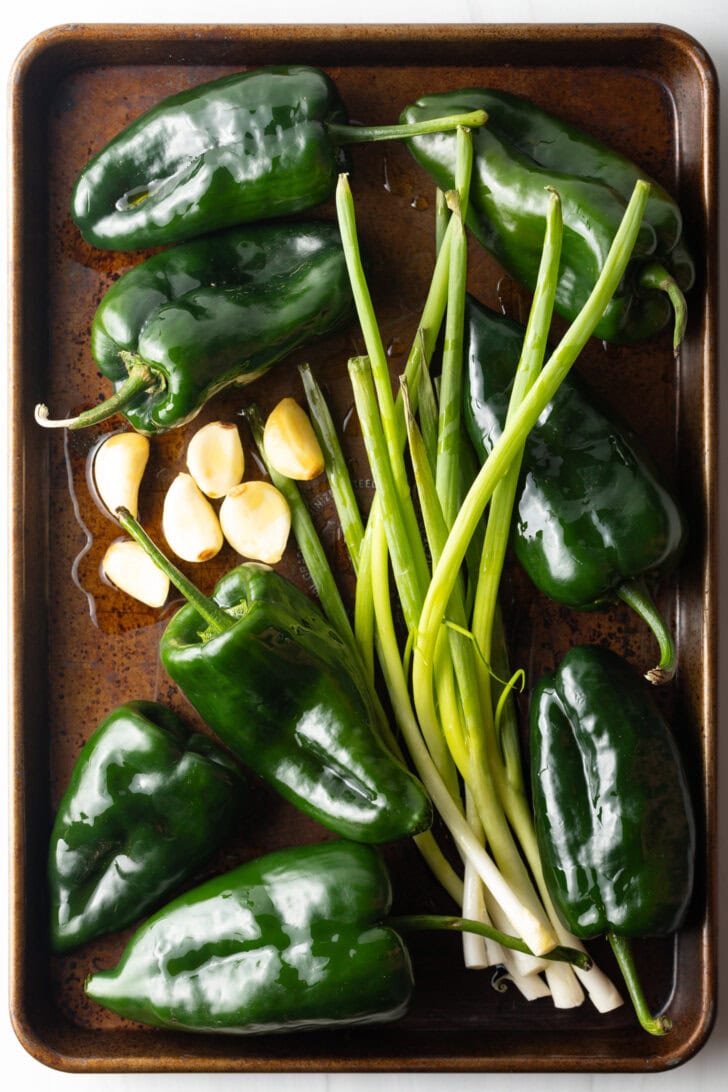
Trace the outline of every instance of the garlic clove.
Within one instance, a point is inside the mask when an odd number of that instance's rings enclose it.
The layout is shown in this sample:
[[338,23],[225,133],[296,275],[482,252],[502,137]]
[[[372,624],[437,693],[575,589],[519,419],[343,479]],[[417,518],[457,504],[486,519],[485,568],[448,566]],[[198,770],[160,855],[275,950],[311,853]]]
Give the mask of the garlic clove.
[[93,457],[92,470],[93,482],[100,500],[112,515],[122,506],[128,509],[134,517],[138,517],[138,500],[140,484],[149,458],[150,443],[147,437],[135,432],[117,432],[106,437],[96,449]]
[[216,556],[223,544],[223,536],[218,518],[212,506],[191,476],[181,472],[172,482],[165,496],[162,517],[162,528],[169,547],[180,559],[192,562],[202,562]]
[[220,521],[225,538],[237,553],[249,559],[274,564],[281,559],[287,543],[291,526],[291,515],[289,506],[283,494],[273,485],[264,481],[249,481],[231,489],[223,501],[220,510]]
[[308,481],[320,475],[324,469],[324,456],[309,417],[300,405],[292,397],[286,397],[279,402],[267,418],[264,428],[263,443],[266,457],[275,470],[293,480]]
[[170,584],[168,577],[159,569],[139,544],[131,540],[120,539],[110,544],[102,560],[101,566],[103,574],[109,582],[119,589],[151,607],[162,607],[167,600]]
[[212,498],[222,497],[232,488],[241,482],[244,472],[244,452],[236,424],[213,421],[204,426],[195,433],[189,443],[187,451],[187,466],[190,473],[203,493]]

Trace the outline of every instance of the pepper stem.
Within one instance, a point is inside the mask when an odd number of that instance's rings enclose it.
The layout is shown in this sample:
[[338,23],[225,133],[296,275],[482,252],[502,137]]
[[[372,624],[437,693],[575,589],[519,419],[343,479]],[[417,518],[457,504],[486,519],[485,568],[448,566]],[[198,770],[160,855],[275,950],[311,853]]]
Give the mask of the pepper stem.
[[673,275],[659,263],[649,263],[642,268],[639,277],[639,284],[642,288],[666,292],[674,310],[673,351],[676,356],[684,336],[687,323],[687,304],[683,293]]
[[[468,932],[493,940],[510,949],[529,955],[534,954],[527,944],[520,938],[504,933],[490,925],[473,919],[453,916],[428,914],[398,916],[387,919],[387,925],[398,931],[439,931]],[[592,961],[586,952],[565,946],[557,946],[539,956],[544,959],[572,964],[585,971],[591,970]]]
[[216,633],[224,633],[232,627],[234,620],[212,599],[203,593],[160,551],[128,509],[121,507],[115,511],[116,517],[123,528],[144,550],[151,559],[170,581],[182,594],[205,621]]
[[386,140],[405,139],[428,134],[454,130],[459,127],[478,128],[487,122],[487,114],[483,109],[467,113],[409,123],[380,126],[355,126],[333,122],[327,123],[327,130],[335,144],[340,145]]
[[645,676],[651,683],[658,685],[668,682],[673,678],[677,665],[677,656],[673,637],[665,621],[657,609],[643,581],[637,580],[620,585],[617,595],[646,622],[657,639],[660,653],[660,658],[657,665],[645,672]]
[[667,1015],[653,1016],[649,1011],[639,978],[636,969],[630,945],[628,939],[609,931],[607,937],[614,953],[641,1026],[652,1035],[664,1035],[672,1029],[672,1022]]
[[54,420],[49,418],[49,411],[47,405],[39,404],[35,407],[35,419],[38,424],[47,428],[59,428],[80,429],[98,424],[124,409],[136,396],[155,385],[157,378],[149,366],[128,354],[121,354],[129,357],[132,362],[126,379],[113,395],[98,405],[81,413],[75,417]]

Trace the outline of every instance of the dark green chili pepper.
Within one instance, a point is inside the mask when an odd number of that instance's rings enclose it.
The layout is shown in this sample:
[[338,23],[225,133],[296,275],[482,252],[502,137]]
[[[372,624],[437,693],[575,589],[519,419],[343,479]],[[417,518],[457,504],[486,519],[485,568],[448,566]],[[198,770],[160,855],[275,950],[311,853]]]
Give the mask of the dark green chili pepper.
[[[666,571],[679,557],[686,533],[685,522],[678,505],[662,483],[633,435],[602,410],[584,382],[572,374],[562,385],[527,439],[512,532],[514,553],[535,585],[551,598],[578,610],[593,609],[620,597],[642,615],[654,631],[660,645],[660,663],[649,675],[654,682],[667,680],[675,671],[674,641],[648,595],[643,577]],[[469,296],[466,307],[465,352],[467,367],[464,389],[466,425],[480,459],[485,459],[503,430],[513,379],[520,357],[525,330],[519,324],[488,309]]]
[[601,647],[579,646],[570,650],[554,673],[546,675],[535,688],[531,708],[531,748],[533,806],[540,853],[548,889],[563,923],[576,937],[587,938],[606,933],[617,956],[641,1022],[651,1033],[660,1034],[669,1029],[669,1020],[650,1016],[634,971],[627,938],[672,934],[682,923],[692,892],[695,843],[694,819],[685,775],[673,736],[644,683],[618,655]]
[[[281,850],[248,862],[178,898],[142,926],[129,943],[116,969],[91,974],[85,985],[88,996],[122,1016],[154,1026],[180,1030],[247,1034],[310,1030],[389,1022],[405,1015],[414,988],[410,956],[398,930],[435,929],[479,932],[524,951],[524,944],[476,922],[434,915],[388,918],[392,897],[390,878],[381,857],[372,847],[341,841]],[[581,962],[581,952],[561,948],[550,956]]]
[[156,1026],[201,1031],[260,1033],[394,1020],[405,1014],[413,987],[410,959],[399,934],[381,923],[390,908],[391,888],[383,863],[371,847],[334,841],[317,846],[286,849],[246,863],[175,900],[146,923],[131,940],[117,968],[92,974],[85,985],[89,997],[126,1017]]
[[[544,233],[548,186],[557,190],[561,199],[564,227],[560,277],[555,304],[556,311],[571,322],[579,313],[594,285],[637,179],[650,181],[651,191],[638,241],[626,276],[595,330],[595,336],[609,342],[628,343],[651,337],[668,324],[674,308],[674,348],[681,343],[686,321],[684,293],[694,282],[694,268],[682,238],[682,216],[673,198],[628,159],[573,126],[549,114],[524,98],[483,87],[425,96],[404,111],[401,120],[413,123],[446,111],[482,108],[487,112],[488,122],[473,135],[475,157],[467,221],[477,238],[517,281],[534,290]],[[446,133],[416,137],[408,143],[416,160],[431,174],[442,189],[451,189],[454,184],[455,141]]]
[[428,828],[432,818],[432,805],[420,782],[389,752],[377,735],[377,714],[364,672],[351,650],[306,595],[274,570],[254,562],[239,565],[218,583],[211,599],[203,595],[161,554],[129,514],[120,509],[118,515],[123,527],[141,544],[189,601],[170,621],[160,643],[162,664],[208,725],[242,761],[300,810],[346,838],[373,843],[392,841]]
[[[338,174],[347,167],[340,145],[370,140],[393,139],[408,135],[411,130],[397,126],[364,127],[347,125],[345,108],[332,81],[323,71],[304,66],[264,68],[226,76],[164,99],[121,132],[86,165],[76,182],[71,201],[71,214],[86,241],[98,247],[125,250],[169,244],[241,223],[290,215],[319,204],[332,196]],[[483,114],[465,120],[472,125],[482,124]],[[455,128],[459,119],[447,123]]]
[[159,904],[183,880],[193,875],[227,836],[240,809],[243,784],[235,762],[208,737],[190,733],[172,710],[150,701],[134,701],[116,708],[97,728],[80,753],[58,811],[51,835],[48,870],[51,905],[51,941],[57,953],[128,925]]
[[83,429],[121,411],[137,431],[154,434],[186,423],[215,393],[232,384],[248,384],[298,347],[339,327],[351,313],[352,297],[338,227],[321,221],[302,224],[284,222],[237,229],[163,251],[128,271],[105,293],[92,324],[92,352],[102,372],[116,384],[116,393],[105,402],[68,420],[48,421],[46,407],[37,407],[36,416],[41,424]]

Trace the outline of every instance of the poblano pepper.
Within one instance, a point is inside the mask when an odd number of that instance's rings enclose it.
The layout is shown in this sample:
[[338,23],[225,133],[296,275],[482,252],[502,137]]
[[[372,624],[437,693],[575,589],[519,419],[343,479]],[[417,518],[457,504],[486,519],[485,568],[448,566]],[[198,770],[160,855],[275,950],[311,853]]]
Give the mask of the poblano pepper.
[[604,647],[578,646],[570,650],[554,672],[546,675],[535,688],[531,706],[531,755],[534,816],[545,879],[559,916],[570,932],[584,939],[607,933],[644,1028],[658,1035],[669,1029],[669,1020],[650,1016],[634,970],[628,938],[672,934],[682,924],[691,896],[694,869],[695,827],[687,781],[673,736],[644,682],[623,659]]
[[391,888],[383,863],[372,847],[345,842],[335,842],[283,850],[244,864],[180,897],[146,922],[132,938],[117,968],[92,974],[85,985],[89,997],[125,1017],[156,1026],[199,1031],[253,1033],[361,1024],[399,1019],[407,1009],[413,986],[411,963],[403,939],[383,922],[390,908]]
[[[247,1034],[300,1031],[390,1022],[406,1014],[413,988],[412,960],[399,932],[412,929],[474,931],[526,952],[523,943],[476,922],[433,914],[391,918],[392,884],[382,859],[372,847],[344,841],[281,850],[248,862],[179,897],[143,925],[130,941],[117,967],[90,975],[85,988],[89,997],[124,1017],[155,1026],[191,1031]],[[586,965],[582,952],[561,948],[549,956]]]
[[53,950],[60,953],[98,936],[123,928],[159,904],[181,881],[193,875],[222,843],[240,813],[244,787],[237,765],[214,741],[200,734],[192,734],[172,710],[152,701],[133,701],[114,709],[95,731],[81,751],[60,804],[51,835],[48,870],[51,907],[51,938]]
[[377,734],[377,714],[364,672],[350,649],[307,596],[275,570],[255,562],[242,563],[221,579],[208,599],[160,553],[129,513],[122,509],[117,514],[123,526],[142,545],[189,601],[169,622],[159,645],[163,667],[210,727],[239,759],[295,806],[330,829],[351,840],[378,843],[395,840],[428,828],[432,819],[432,805],[422,785],[387,749]]
[[[87,164],[76,181],[71,200],[71,214],[86,241],[98,247],[125,250],[170,244],[237,224],[289,215],[322,203],[332,196],[338,174],[347,167],[340,146],[370,140],[393,139],[408,135],[410,130],[397,126],[360,127],[346,124],[346,111],[334,83],[324,72],[308,66],[278,66],[231,74],[163,99],[117,135]],[[481,112],[464,120],[469,125],[483,124]],[[460,119],[445,122],[453,129]]]
[[68,420],[48,421],[45,406],[36,408],[39,424],[83,429],[121,411],[136,430],[150,435],[185,424],[216,393],[230,384],[248,384],[297,348],[338,328],[352,312],[352,296],[338,228],[333,224],[319,222],[303,223],[251,225],[162,251],[126,272],[105,294],[92,321],[91,352],[103,374],[113,381],[117,391],[106,401]]
[[[684,516],[632,434],[604,411],[585,383],[572,373],[539,419],[526,442],[512,533],[514,554],[536,586],[550,598],[579,610],[594,609],[619,597],[639,612],[653,629],[660,645],[660,662],[650,675],[654,682],[667,680],[675,670],[675,650],[671,635],[655,608],[642,579],[649,574],[661,574],[677,562],[686,534]],[[485,459],[502,431],[525,331],[520,325],[469,297],[466,305],[464,409],[468,432],[480,458]]]
[[[694,266],[683,241],[681,212],[673,198],[633,162],[577,128],[545,112],[528,99],[486,88],[472,88],[424,96],[403,111],[402,120],[412,124],[443,112],[481,108],[487,112],[488,123],[473,134],[474,160],[467,223],[483,246],[493,254],[514,279],[534,291],[545,225],[548,186],[557,190],[561,199],[564,227],[560,277],[555,300],[556,312],[573,322],[593,288],[637,179],[649,180],[651,189],[640,234],[625,278],[594,331],[596,337],[615,343],[629,343],[647,339],[666,327],[674,311],[674,348],[681,343],[686,321],[685,293],[694,281]],[[408,144],[417,161],[445,191],[454,186],[455,140],[445,133],[415,137]]]

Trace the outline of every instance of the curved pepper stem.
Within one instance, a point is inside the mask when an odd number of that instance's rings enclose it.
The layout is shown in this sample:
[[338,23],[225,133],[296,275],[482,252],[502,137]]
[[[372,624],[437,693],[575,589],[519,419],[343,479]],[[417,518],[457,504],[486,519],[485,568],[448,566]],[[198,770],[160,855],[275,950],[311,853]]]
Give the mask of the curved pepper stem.
[[673,348],[674,354],[677,355],[684,336],[687,323],[687,305],[684,295],[675,278],[665,267],[658,263],[648,263],[640,272],[638,283],[642,288],[666,292],[674,309]]
[[653,1016],[649,1011],[636,970],[630,944],[628,939],[609,931],[607,937],[614,953],[641,1026],[650,1034],[658,1036],[663,1035],[670,1031],[673,1023],[667,1015]]
[[454,115],[411,123],[404,123],[382,126],[356,126],[330,122],[326,124],[327,131],[336,145],[340,145],[398,139],[408,139],[418,136],[454,130],[460,127],[475,128],[482,126],[487,120],[487,114],[483,109],[462,114]]
[[119,507],[115,514],[124,530],[140,545],[151,559],[188,601],[216,634],[225,632],[233,627],[235,620],[212,599],[203,593],[164,555],[149,537],[137,521],[125,507]]
[[47,428],[58,428],[81,429],[101,423],[124,409],[140,394],[156,386],[160,382],[150,367],[131,354],[123,353],[121,355],[128,368],[128,376],[121,386],[105,401],[75,417],[63,419],[50,419],[48,407],[42,403],[35,406],[35,419],[38,424]]
[[670,681],[674,676],[677,666],[677,655],[673,637],[665,621],[657,609],[643,581],[635,580],[624,584],[617,590],[618,597],[635,611],[648,625],[657,639],[660,653],[660,658],[657,665],[645,672],[645,678],[656,686]]
[[[473,933],[499,943],[504,947],[529,955],[534,954],[525,941],[515,936],[504,933],[490,925],[473,919],[453,916],[428,914],[405,915],[388,918],[386,924],[398,931],[448,931]],[[564,946],[557,946],[539,956],[546,960],[570,963],[585,971],[591,970],[592,962],[587,953],[581,950]]]

